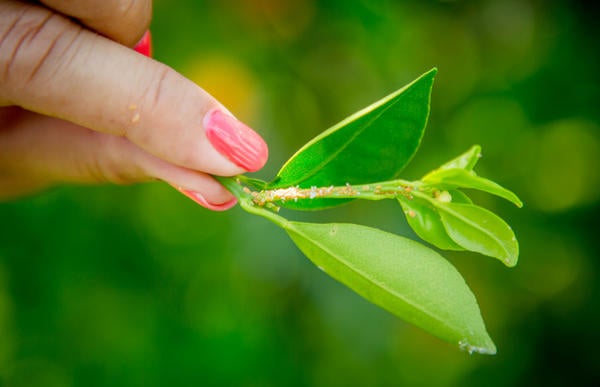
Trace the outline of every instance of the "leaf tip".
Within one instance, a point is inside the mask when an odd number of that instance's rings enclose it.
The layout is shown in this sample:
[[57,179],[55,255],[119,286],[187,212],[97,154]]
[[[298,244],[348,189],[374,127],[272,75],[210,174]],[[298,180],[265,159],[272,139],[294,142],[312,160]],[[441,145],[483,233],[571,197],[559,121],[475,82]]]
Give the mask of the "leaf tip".
[[469,353],[469,355],[476,353],[483,355],[496,355],[496,346],[490,337],[486,334],[481,341],[481,343],[475,344],[471,344],[468,339],[463,339],[458,342],[458,347],[461,351],[465,351]]
[[438,71],[437,67],[433,67],[433,68],[426,72],[421,75],[417,80],[425,79],[430,81],[431,83],[430,87],[431,87],[436,76]]
[[517,265],[518,261],[518,256],[516,255],[512,256],[506,257],[501,261],[505,264],[504,265],[510,268],[514,267]]
[[496,347],[492,340],[488,337],[486,337],[482,345],[473,345],[469,343],[466,339],[461,340],[458,344],[460,349],[469,353],[470,354],[477,353],[487,355],[496,355],[497,351]]

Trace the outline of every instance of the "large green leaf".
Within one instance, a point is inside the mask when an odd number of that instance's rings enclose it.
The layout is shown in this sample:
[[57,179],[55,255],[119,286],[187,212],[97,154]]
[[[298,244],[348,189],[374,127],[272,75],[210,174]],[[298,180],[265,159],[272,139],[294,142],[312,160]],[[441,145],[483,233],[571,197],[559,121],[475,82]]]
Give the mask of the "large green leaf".
[[459,245],[468,250],[500,259],[507,266],[512,267],[516,265],[519,252],[518,243],[512,230],[503,220],[493,213],[476,205],[457,203],[444,203],[433,200],[432,202],[437,208],[449,236]]
[[[437,70],[432,69],[410,84],[349,117],[319,135],[305,145],[290,159],[284,164],[277,177],[267,188],[278,188],[296,186],[303,188],[350,184],[360,184],[396,178],[415,153],[420,143],[428,117],[432,84]],[[305,199],[294,202],[281,203],[282,206],[298,209],[314,209],[335,206],[348,200],[314,199]]]
[[453,266],[436,252],[412,240],[368,227],[351,224],[320,224],[278,221],[302,251],[320,268],[370,301],[441,338],[471,352],[494,354],[496,349],[485,328],[476,300],[461,276]]

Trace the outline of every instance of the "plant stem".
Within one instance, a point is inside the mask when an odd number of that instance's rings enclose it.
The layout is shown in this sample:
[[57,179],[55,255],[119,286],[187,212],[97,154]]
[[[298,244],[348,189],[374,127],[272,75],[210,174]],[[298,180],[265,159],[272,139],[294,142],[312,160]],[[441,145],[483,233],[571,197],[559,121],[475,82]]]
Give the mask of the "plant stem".
[[243,176],[236,177],[215,177],[239,199],[244,198],[249,198],[255,206],[262,207],[267,207],[274,206],[277,202],[292,201],[296,201],[302,199],[355,199],[376,200],[391,199],[403,196],[410,198],[413,191],[418,190],[420,183],[398,179],[389,181],[366,184],[320,187],[313,186],[309,188],[292,187],[273,189],[260,190],[256,191],[243,184]]
[[273,212],[266,209],[261,206],[257,206],[253,199],[252,192],[247,187],[242,185],[241,180],[241,176],[230,177],[212,176],[222,184],[237,197],[240,205],[245,211],[261,216],[269,220],[283,228],[286,228],[289,221]]
[[272,203],[304,199],[355,199],[378,200],[394,198],[400,195],[409,195],[414,190],[415,186],[413,183],[402,180],[394,180],[385,182],[368,184],[354,185],[347,184],[343,186],[335,186],[321,187],[313,186],[309,188],[291,187],[267,190],[255,191],[250,191],[246,190],[252,197],[255,204],[259,206],[264,206]]

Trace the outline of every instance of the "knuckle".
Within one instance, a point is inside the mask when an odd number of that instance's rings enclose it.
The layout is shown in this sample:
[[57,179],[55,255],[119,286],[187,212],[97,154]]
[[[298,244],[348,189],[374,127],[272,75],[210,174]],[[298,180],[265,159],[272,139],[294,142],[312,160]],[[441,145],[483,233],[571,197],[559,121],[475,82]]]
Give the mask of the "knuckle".
[[152,9],[151,1],[129,0],[121,0],[119,9],[117,11],[119,20],[131,21],[128,24],[137,26],[137,34],[134,34],[134,40],[124,42],[127,44],[133,45],[139,40],[150,25]]
[[[168,107],[171,106],[172,100],[176,93],[172,86],[174,77],[178,74],[166,65],[160,65],[157,69],[152,71],[153,76],[149,77],[145,85],[140,88],[141,93],[138,98],[139,104],[133,106],[139,106],[140,112],[133,117],[139,119],[140,116],[145,117],[145,121],[151,121],[155,123],[162,123],[165,119],[165,113],[169,111]],[[140,142],[144,144],[152,143],[155,132],[137,124],[137,120],[132,119],[125,123],[121,136],[131,139],[135,139],[135,143]]]
[[139,88],[134,101],[139,113],[134,118],[141,117],[134,123],[127,123],[120,134],[142,148],[148,150],[153,154],[180,166],[197,170],[203,170],[210,167],[213,163],[204,150],[207,141],[201,130],[203,117],[207,111],[219,105],[209,94],[174,70],[167,66],[153,62],[146,70],[148,75],[144,77],[143,85]]
[[13,86],[9,88],[18,90],[24,88],[41,74],[50,75],[50,62],[54,62],[64,51],[64,44],[61,44],[66,40],[73,40],[74,34],[68,32],[78,32],[73,24],[61,16],[43,8],[31,7],[22,12],[13,14],[11,22],[3,25],[0,33],[0,83]]
[[169,85],[173,82],[169,82],[174,75],[174,71],[168,67],[164,65],[160,70],[158,74],[154,79],[149,88],[149,92],[146,95],[150,109],[155,110],[159,109],[160,105],[164,102],[167,97],[169,93]]

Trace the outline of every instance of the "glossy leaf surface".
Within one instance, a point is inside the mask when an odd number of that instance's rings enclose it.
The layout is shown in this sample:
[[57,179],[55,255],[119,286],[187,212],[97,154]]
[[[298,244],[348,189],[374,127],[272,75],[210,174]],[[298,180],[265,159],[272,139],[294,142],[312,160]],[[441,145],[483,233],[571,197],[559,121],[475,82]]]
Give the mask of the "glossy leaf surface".
[[434,251],[412,240],[368,227],[350,224],[318,224],[294,222],[285,222],[282,226],[305,255],[328,274],[375,304],[447,341],[452,342],[470,352],[493,354],[497,350],[487,333],[475,298],[461,276],[451,264]]
[[[368,183],[396,178],[415,153],[420,144],[429,113],[430,96],[434,78],[437,70],[433,69],[403,88],[347,118],[310,141],[286,162],[269,188],[278,188],[296,186],[303,188],[318,187]],[[295,202],[280,203],[283,206],[298,209],[316,209],[335,206],[348,200],[306,199]]]
[[512,267],[516,265],[519,251],[518,243],[512,230],[503,220],[493,213],[481,207],[469,204],[453,203],[435,203],[448,234],[457,244],[468,250],[500,259],[507,266]]

